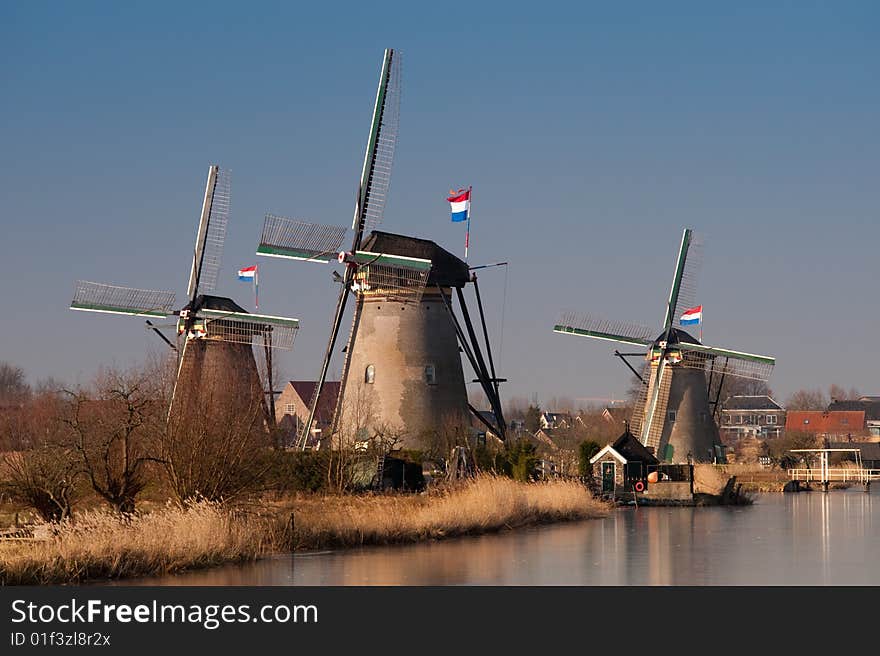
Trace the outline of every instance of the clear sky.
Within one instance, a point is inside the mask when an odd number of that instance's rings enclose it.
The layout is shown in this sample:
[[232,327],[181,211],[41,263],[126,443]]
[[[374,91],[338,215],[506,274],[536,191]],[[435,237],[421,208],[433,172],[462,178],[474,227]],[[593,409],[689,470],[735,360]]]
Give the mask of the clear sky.
[[782,399],[798,388],[839,384],[880,395],[878,272],[880,172],[880,4],[873,2],[680,2],[535,4],[421,3],[78,3],[6,1],[0,5],[0,250],[5,271],[0,280],[0,357],[25,368],[32,379],[53,375],[69,382],[86,381],[100,364],[130,364],[162,346],[137,319],[68,311],[76,278],[173,291],[183,300],[207,166],[214,162],[233,171],[232,211],[219,290],[251,308],[251,290],[235,278],[237,268],[260,262],[262,312],[298,316],[303,324],[293,352],[281,360],[287,378],[315,378],[337,292],[328,266],[255,257],[262,217],[267,211],[317,222],[350,224],[383,47],[397,47],[404,55],[400,138],[384,229],[430,238],[461,254],[464,229],[450,222],[445,195],[452,186],[474,185],[471,263],[509,260],[506,302],[504,269],[487,270],[480,278],[496,346],[504,375],[506,396],[619,398],[630,383],[626,371],[610,356],[613,346],[551,333],[558,311],[571,308],[659,327],[682,227],[693,226],[707,241],[697,301],[704,305],[706,343],[778,357],[770,385]]

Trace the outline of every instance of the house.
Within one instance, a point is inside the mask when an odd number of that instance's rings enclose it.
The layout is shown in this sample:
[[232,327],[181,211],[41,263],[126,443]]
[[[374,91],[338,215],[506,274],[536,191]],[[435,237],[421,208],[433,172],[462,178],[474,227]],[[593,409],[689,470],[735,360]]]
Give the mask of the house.
[[541,414],[540,421],[541,428],[546,429],[569,428],[573,427],[573,421],[571,413],[545,412]]
[[[869,442],[849,440],[845,442],[830,442],[828,448],[835,449],[859,449],[862,467],[866,469],[880,469],[880,442]],[[842,460],[855,460],[855,454],[850,453],[842,456]]]
[[603,448],[590,459],[594,481],[600,484],[602,493],[618,496],[622,493],[628,493],[632,492],[637,482],[643,482],[647,479],[649,467],[656,467],[660,461],[627,429],[617,440]]
[[880,436],[880,397],[864,396],[858,400],[848,401],[834,401],[826,408],[830,411],[856,411],[863,410],[865,413],[865,429],[869,435],[876,436]]
[[769,395],[737,395],[729,398],[724,404],[721,414],[721,436],[728,442],[735,442],[743,437],[751,435],[761,438],[769,438],[778,437],[786,425],[786,410]]
[[535,433],[531,441],[537,445],[538,447],[555,451],[560,448],[554,439],[554,434],[557,429],[547,428],[546,429],[542,428]]
[[865,410],[811,410],[809,411],[787,411],[785,429],[787,431],[797,431],[824,435],[828,437],[841,437],[846,438],[866,434]]
[[[276,423],[283,433],[285,446],[290,446],[294,444],[302,427],[308,419],[311,403],[317,383],[316,381],[289,381],[278,397],[275,405]],[[330,426],[335,411],[340,385],[339,381],[328,381],[323,384],[313,424],[313,433],[319,434]]]

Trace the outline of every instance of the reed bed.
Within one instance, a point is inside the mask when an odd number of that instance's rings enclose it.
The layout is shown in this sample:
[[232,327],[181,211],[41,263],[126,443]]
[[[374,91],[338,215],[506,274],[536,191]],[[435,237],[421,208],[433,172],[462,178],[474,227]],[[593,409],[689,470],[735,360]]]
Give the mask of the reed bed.
[[89,511],[76,516],[75,521],[47,527],[38,527],[36,534],[46,533],[46,538],[30,541],[0,543],[0,584],[30,584],[77,583],[89,580],[157,575],[255,558],[265,553],[270,546],[271,522],[264,518],[257,518],[233,512],[217,503],[199,502],[182,507],[169,506],[146,514],[126,517],[107,511]]
[[474,481],[441,489],[426,495],[379,495],[359,497],[308,497],[297,500],[293,507],[293,546],[297,549],[312,549],[330,546],[351,546],[417,541],[488,532],[538,523],[600,517],[608,513],[611,506],[605,502],[594,499],[586,488],[577,482],[559,481],[531,484],[519,483],[508,478],[482,476]]
[[153,576],[259,558],[268,554],[294,550],[408,542],[495,531],[537,523],[605,516],[611,508],[607,503],[594,499],[580,483],[564,481],[533,484],[519,483],[509,479],[484,476],[476,480],[422,494],[302,496],[273,504],[228,507],[218,503],[200,502],[181,507],[167,506],[136,516],[122,516],[105,511],[91,511],[76,515],[75,521],[42,528],[47,539],[15,542],[0,542],[0,585],[79,583],[92,580]]

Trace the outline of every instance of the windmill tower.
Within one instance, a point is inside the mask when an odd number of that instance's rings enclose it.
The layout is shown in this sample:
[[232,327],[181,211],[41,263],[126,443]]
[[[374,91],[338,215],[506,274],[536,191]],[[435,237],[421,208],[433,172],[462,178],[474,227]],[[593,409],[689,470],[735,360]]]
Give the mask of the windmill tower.
[[[659,459],[669,462],[684,462],[688,457],[697,462],[711,462],[721,455],[721,442],[711,405],[717,408],[724,377],[728,375],[763,381],[767,380],[775,363],[775,358],[705,345],[684,330],[679,322],[683,310],[693,305],[701,246],[691,229],[684,229],[660,335],[653,339],[651,329],[632,324],[606,321],[595,317],[566,313],[554,327],[555,332],[615,342],[648,349],[643,357],[646,361],[641,375],[624,358],[643,354],[615,352],[641,381],[640,393],[633,411],[632,430],[645,446],[652,448]],[[710,393],[715,390],[715,403],[710,402]]]
[[220,268],[229,212],[230,177],[227,171],[212,165],[209,170],[188,284],[186,305],[178,311],[172,310],[176,295],[172,292],[147,290],[78,280],[70,308],[75,310],[156,318],[176,316],[177,344],[170,341],[148,318],[147,325],[178,354],[177,374],[168,419],[186,420],[197,412],[229,417],[261,407],[270,426],[274,418],[269,411],[252,349],[262,347],[271,363],[271,348],[291,348],[299,323],[297,319],[249,313],[230,298],[208,294],[215,289]]
[[[358,441],[387,430],[402,438],[402,446],[419,448],[440,431],[469,423],[468,410],[485,422],[469,405],[459,347],[469,359],[497,420],[486,427],[503,438],[505,429],[494,368],[481,303],[480,310],[488,367],[461,290],[472,281],[480,304],[476,278],[465,263],[430,240],[373,230],[381,222],[388,191],[399,122],[400,54],[394,49],[385,50],[352,224],[353,235],[350,251],[339,251],[348,228],[313,224],[267,214],[257,254],[266,256],[343,265],[343,274],[333,273],[340,287],[328,341],[307,419],[299,440],[303,449],[312,444],[314,414],[335,347],[349,295],[356,300],[342,371],[340,390],[331,431]],[[465,326],[458,320],[453,309],[453,294],[457,295]]]

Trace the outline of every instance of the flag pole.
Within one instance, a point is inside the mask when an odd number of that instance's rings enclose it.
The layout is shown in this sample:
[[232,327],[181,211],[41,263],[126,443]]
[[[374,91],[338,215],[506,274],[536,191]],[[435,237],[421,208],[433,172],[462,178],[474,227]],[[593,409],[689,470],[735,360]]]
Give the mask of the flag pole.
[[259,309],[258,302],[258,263],[255,267],[254,283],[255,301],[255,309]]
[[472,185],[469,185],[468,191],[467,214],[466,236],[464,253],[465,261],[466,263],[468,259],[469,241],[469,236],[471,217],[472,195]]
[[703,342],[703,310],[701,305],[700,320],[700,336],[699,340],[702,345]]

